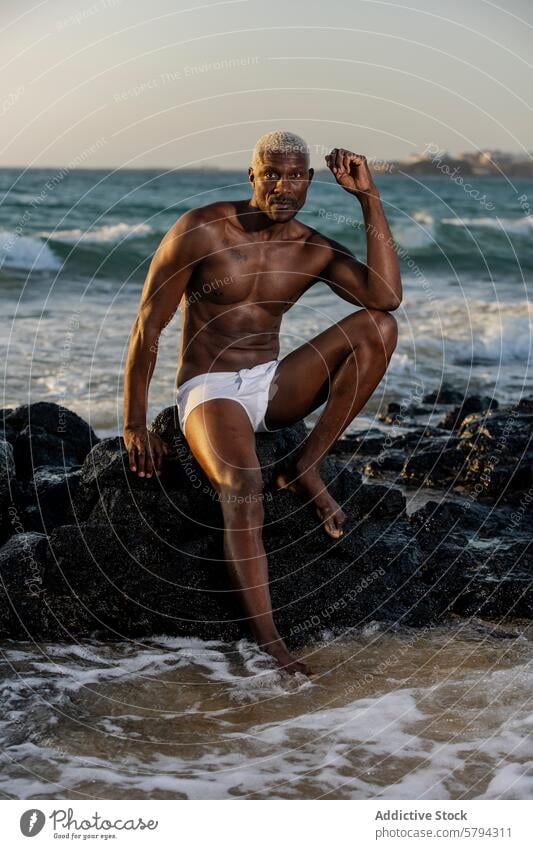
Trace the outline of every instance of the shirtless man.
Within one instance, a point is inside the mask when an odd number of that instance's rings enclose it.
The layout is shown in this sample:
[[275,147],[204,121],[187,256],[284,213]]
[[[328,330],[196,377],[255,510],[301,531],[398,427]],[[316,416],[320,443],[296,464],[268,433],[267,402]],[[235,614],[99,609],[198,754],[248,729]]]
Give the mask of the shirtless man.
[[[338,184],[360,203],[367,235],[367,265],[359,261],[348,249],[294,218],[303,205],[313,176],[306,143],[293,133],[275,132],[262,137],[255,146],[248,178],[253,190],[251,200],[216,202],[183,214],[163,237],[150,265],[130,339],[124,382],[124,435],[131,471],[144,478],[160,474],[167,447],[146,425],[148,388],[156,361],[159,335],[182,302],[182,329],[177,398],[179,420],[191,450],[219,495],[223,515],[225,555],[230,577],[259,646],[288,671],[309,673],[306,665],[293,659],[277,630],[272,614],[266,556],[262,540],[263,511],[261,471],[255,449],[255,432],[282,428],[297,422],[325,403],[321,416],[303,444],[295,463],[278,477],[278,486],[291,488],[312,504],[326,534],[338,539],[346,517],[321,480],[319,463],[370,397],[383,376],[397,341],[396,321],[390,312],[400,306],[402,290],[398,258],[378,193],[364,156],[335,148],[325,159]],[[359,308],[278,361],[281,317],[318,279],[326,283],[335,294]]]

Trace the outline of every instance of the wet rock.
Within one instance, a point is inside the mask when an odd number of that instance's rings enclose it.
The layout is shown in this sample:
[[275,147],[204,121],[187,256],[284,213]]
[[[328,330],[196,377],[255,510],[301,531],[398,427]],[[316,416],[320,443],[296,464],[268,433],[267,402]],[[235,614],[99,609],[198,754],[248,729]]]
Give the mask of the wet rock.
[[511,407],[471,414],[463,418],[460,428],[449,431],[428,427],[415,429],[390,438],[383,443],[385,449],[376,458],[362,463],[365,474],[374,477],[400,478],[405,484],[440,488],[444,487],[472,493],[476,499],[503,502],[520,501],[520,493],[528,491],[533,485],[533,401],[526,399]]
[[18,478],[28,480],[32,478],[34,469],[40,466],[66,467],[79,465],[93,446],[99,441],[91,427],[75,413],[57,404],[46,402],[39,402],[28,405],[22,405],[7,413],[4,420],[11,433],[16,433],[14,440],[15,461]]
[[465,417],[471,414],[497,409],[499,405],[495,398],[488,396],[467,396],[460,404],[448,412],[440,423],[440,427],[450,430],[455,430],[460,427]]
[[[161,633],[233,640],[249,632],[224,567],[222,513],[215,493],[192,456],[176,421],[175,408],[166,408],[150,425],[171,447],[161,478],[141,479],[130,472],[122,438],[102,439],[87,453],[80,468],[41,465],[29,479],[16,480],[17,522],[8,541],[0,550],[0,636],[66,639],[93,634],[119,639]],[[529,526],[521,511],[519,535],[516,503],[496,509],[480,503],[476,492],[469,501],[432,501],[408,518],[403,493],[394,485],[368,483],[346,461],[347,451],[328,457],[322,465],[323,478],[349,517],[340,541],[326,536],[312,508],[287,491],[276,491],[276,473],[289,463],[307,434],[303,424],[274,433],[257,435],[257,450],[264,476],[264,542],[269,560],[269,578],[276,621],[283,636],[294,646],[316,640],[326,630],[343,633],[376,619],[414,626],[433,624],[451,615],[525,615],[531,599],[525,587],[532,568],[523,545]],[[531,407],[522,403],[513,414],[506,410],[468,417],[458,433],[419,428],[413,437],[403,433],[382,455],[387,459],[405,484],[468,483],[468,474],[477,481],[474,461],[489,460],[500,442],[500,462],[520,464],[520,456],[529,457]],[[47,535],[23,531],[46,529]]]
[[15,476],[15,466],[13,449],[9,442],[0,439],[0,508],[8,503],[10,499],[10,491],[11,483]]
[[[457,437],[444,430],[427,425],[398,433],[396,429],[387,434],[383,434],[378,438],[370,437],[368,442],[359,437],[356,444],[357,448],[349,457],[349,461],[357,468],[361,468],[364,473],[371,477],[385,477],[390,480],[391,475],[395,477],[401,472],[410,457],[420,455],[427,451],[441,451],[458,447],[461,443]],[[340,440],[336,452],[344,454],[345,440]]]
[[408,452],[430,448],[437,444],[447,448],[454,447],[458,444],[452,435],[442,429],[426,425],[425,427],[412,429],[400,434],[394,439],[393,446]]
[[402,470],[401,477],[408,482],[429,486],[441,486],[460,475],[465,463],[465,457],[455,448],[449,448],[441,449],[435,449],[414,453],[406,462]]
[[47,540],[45,535],[34,533],[15,533],[0,549],[0,635],[11,638],[26,639],[48,633],[46,622],[46,599],[43,587],[47,549]]
[[533,404],[530,399],[525,399],[517,405],[486,414],[468,416],[463,421],[459,434],[464,450],[468,450],[469,462],[462,478],[464,486],[474,491],[481,497],[508,500],[513,498],[514,494],[529,490],[533,485]]
[[75,466],[66,468],[42,466],[35,469],[32,480],[21,482],[18,488],[16,502],[20,518],[25,530],[46,533],[59,525],[72,523],[73,519],[73,500],[77,492],[81,478],[81,468]]
[[13,449],[10,443],[4,440],[0,439],[0,543],[4,541],[11,533],[11,522],[12,518],[9,509],[12,499],[12,494],[15,483],[15,466]]
[[529,405],[525,402],[520,404],[504,408],[495,412],[479,415],[470,415],[463,420],[459,433],[459,437],[465,444],[479,452],[487,453],[496,450],[511,457],[515,458],[530,448],[533,422],[533,410],[529,410]]
[[411,524],[416,531],[418,539],[424,550],[431,550],[434,546],[436,540],[452,535],[456,542],[463,543],[466,536],[470,540],[478,533],[484,538],[499,538],[509,531],[510,525],[511,509],[504,509],[494,510],[492,506],[486,505],[470,499],[463,498],[457,501],[448,500],[438,501],[430,500],[410,517]]
[[529,534],[518,535],[510,519],[512,515],[507,508],[497,511],[490,507],[472,502],[429,502],[410,518],[418,542],[425,556],[423,574],[434,590],[440,590],[446,600],[448,612],[465,616],[496,617],[500,619],[523,617],[531,618],[533,611],[533,563],[529,547]]
[[358,455],[366,457],[366,456],[379,454],[382,450],[388,435],[376,428],[370,428],[367,432],[346,435],[338,440],[332,451],[333,454],[342,454],[354,456]]
[[356,506],[359,516],[368,519],[393,518],[400,517],[405,515],[406,503],[405,497],[400,490],[392,486],[362,484],[357,493]]
[[[50,534],[46,551],[39,535],[19,535],[1,550],[0,568],[20,617],[0,617],[0,633],[20,636],[30,628],[33,636],[58,639],[97,632],[112,637],[166,633],[235,640],[247,630],[224,568],[221,530],[204,526],[202,535],[185,536],[171,545],[157,529],[126,523],[110,525],[88,523],[59,527]],[[286,491],[266,503],[265,546],[270,562],[270,586],[279,629],[293,646],[317,637],[323,629],[356,627],[376,617],[413,622],[428,615],[415,607],[416,590],[410,585],[420,565],[420,552],[402,515],[404,503],[400,495],[391,506],[386,487],[365,487],[352,504],[345,505],[351,521],[344,538],[332,542],[318,526],[313,513]],[[28,578],[34,581],[41,607],[28,589]],[[30,555],[22,560],[23,536]],[[36,578],[30,560],[40,563]],[[428,604],[421,592],[420,602],[424,611]]]
[[[33,635],[48,638],[94,633],[124,636],[160,632],[232,639],[248,632],[228,579],[224,561],[221,511],[210,485],[193,459],[175,421],[173,408],[161,412],[152,425],[172,446],[163,476],[144,481],[130,472],[122,439],[105,439],[94,447],[75,476],[78,480],[72,506],[73,523],[58,526],[45,537],[34,534],[17,534],[3,550],[2,568],[9,576],[10,595],[16,607],[24,611],[21,624],[6,616],[2,633],[22,634],[32,621]],[[263,468],[265,485],[265,517],[264,540],[269,560],[271,592],[278,626],[292,645],[318,637],[323,629],[355,627],[377,616],[414,621],[426,617],[427,599],[420,593],[420,610],[413,602],[417,592],[409,585],[420,567],[420,548],[413,543],[403,495],[391,487],[362,484],[361,476],[333,456],[322,463],[322,475],[348,515],[345,535],[337,542],[326,536],[312,508],[287,491],[276,491],[274,484],[276,472],[288,462],[307,434],[302,424],[271,435],[258,435],[257,450]],[[46,492],[66,483],[51,469],[34,475],[33,483]],[[34,595],[28,595],[28,579],[38,583],[40,599],[46,602],[36,609]],[[19,554],[25,545],[32,554],[22,562]]]
[[482,509],[473,504],[429,501],[409,518],[416,535],[418,543],[426,553],[432,555],[443,542],[447,545],[465,546],[473,531],[482,525],[486,515]]
[[448,384],[443,383],[438,389],[426,394],[422,399],[424,404],[431,405],[458,405],[462,403],[464,397],[463,393],[455,389]]
[[6,422],[6,417],[13,412],[13,408],[5,408],[0,410],[0,438],[14,444],[18,432],[16,428]]
[[381,422],[392,425],[401,425],[415,419],[419,416],[428,416],[433,412],[430,407],[414,403],[406,404],[395,402],[390,402],[385,413],[380,413],[378,417]]
[[[222,562],[221,534],[207,531],[200,539],[183,541],[181,546],[170,547],[153,535],[134,533],[124,525],[114,528],[88,524],[57,528],[49,538],[50,552],[45,559],[40,596],[47,603],[38,611],[28,595],[23,574],[11,575],[11,584],[18,582],[15,605],[23,611],[19,622],[8,622],[12,633],[21,634],[26,629],[57,639],[95,632],[115,638],[162,633],[196,636],[206,638],[235,639],[248,632]],[[353,528],[350,535],[334,544],[319,532],[311,515],[302,509],[298,522],[299,540],[286,528],[278,535],[278,512],[297,507],[285,492],[280,503],[269,514],[264,543],[270,556],[270,580],[272,600],[279,629],[293,646],[316,638],[323,629],[355,628],[377,617],[412,622],[427,613],[416,612],[416,592],[410,584],[419,567],[420,552],[412,541],[407,523],[401,519],[393,530],[387,520]],[[0,565],[3,573],[14,567],[17,556],[6,551]],[[420,593],[421,605],[427,606]]]
[[531,618],[533,610],[533,554],[529,540],[519,540],[512,542],[501,540],[479,548],[471,546],[469,552],[470,562],[465,571],[465,586],[454,604],[454,611],[462,615],[501,618],[502,614],[510,618]]
[[365,464],[364,469],[365,474],[371,477],[378,477],[385,474],[389,475],[392,473],[400,473],[404,467],[405,461],[405,452],[401,450],[389,450],[381,453],[377,458],[372,460]]

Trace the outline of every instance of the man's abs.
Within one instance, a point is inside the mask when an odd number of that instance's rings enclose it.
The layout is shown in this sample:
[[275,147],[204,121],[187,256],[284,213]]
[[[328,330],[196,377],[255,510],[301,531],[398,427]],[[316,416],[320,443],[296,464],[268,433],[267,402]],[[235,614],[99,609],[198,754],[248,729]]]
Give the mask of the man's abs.
[[250,368],[277,358],[279,354],[279,333],[282,312],[278,315],[265,314],[258,316],[255,309],[249,309],[253,305],[241,304],[221,314],[218,308],[206,316],[206,310],[200,311],[190,307],[185,311],[182,326],[182,339],[177,380],[177,386],[193,377],[210,371],[223,372],[235,372],[245,368]]
[[181,303],[183,319],[178,384],[207,371],[237,371],[271,361],[279,356],[279,331],[283,315],[314,281],[324,263],[324,249],[308,242],[304,236],[309,230],[298,223],[295,240],[268,242],[247,241],[246,233],[235,233],[222,222],[222,231],[212,244],[206,245],[206,257],[195,270]]

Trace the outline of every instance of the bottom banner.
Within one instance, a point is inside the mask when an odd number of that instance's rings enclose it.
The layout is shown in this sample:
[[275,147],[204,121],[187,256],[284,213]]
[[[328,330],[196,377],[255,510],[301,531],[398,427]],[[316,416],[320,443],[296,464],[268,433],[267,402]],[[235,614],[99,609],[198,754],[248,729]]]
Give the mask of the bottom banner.
[[369,846],[476,846],[526,847],[531,845],[530,825],[533,803],[529,801],[382,801],[367,800],[341,801],[218,801],[107,800],[103,801],[32,800],[32,802],[3,801],[2,843],[8,847],[27,845],[29,840],[35,839],[34,847],[58,846],[68,841],[72,843],[123,847],[180,845],[206,847],[208,841],[219,849],[248,849],[251,843],[255,849],[272,849],[272,845],[284,847],[293,841],[309,849]]

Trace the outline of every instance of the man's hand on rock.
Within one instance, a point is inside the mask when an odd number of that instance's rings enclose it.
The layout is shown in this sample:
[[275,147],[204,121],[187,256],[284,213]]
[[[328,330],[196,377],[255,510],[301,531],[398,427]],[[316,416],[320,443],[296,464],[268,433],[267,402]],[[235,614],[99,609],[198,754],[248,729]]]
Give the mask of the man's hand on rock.
[[137,473],[139,477],[151,478],[155,471],[156,476],[161,476],[164,457],[168,454],[168,447],[157,434],[152,433],[144,426],[129,426],[124,428],[124,442],[128,453],[130,470]]
[[325,158],[328,167],[335,177],[338,184],[348,192],[356,196],[360,201],[366,196],[379,197],[379,193],[369,169],[366,156],[342,149],[334,148]]

